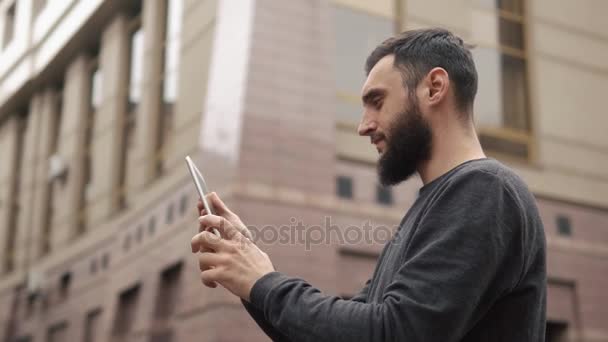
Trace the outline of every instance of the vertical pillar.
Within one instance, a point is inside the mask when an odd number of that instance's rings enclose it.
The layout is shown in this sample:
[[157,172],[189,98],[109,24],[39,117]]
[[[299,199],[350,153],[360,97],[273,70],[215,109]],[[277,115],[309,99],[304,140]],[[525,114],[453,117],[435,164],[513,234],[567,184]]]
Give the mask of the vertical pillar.
[[52,238],[52,245],[56,247],[62,246],[67,242],[77,233],[79,224],[80,206],[84,184],[84,171],[83,164],[84,152],[89,105],[88,96],[90,89],[88,61],[86,55],[80,55],[69,65],[66,73],[63,97],[63,109],[58,152],[62,159],[68,167],[68,172],[65,184],[61,187],[57,187],[57,191],[53,195],[53,201],[66,203],[58,208],[54,223],[55,227]]
[[56,111],[60,108],[57,105],[59,94],[50,88],[45,90],[41,95],[39,106],[39,110],[40,122],[37,164],[35,175],[36,192],[33,200],[31,213],[32,217],[32,235],[30,239],[31,249],[29,255],[30,260],[35,260],[41,257],[45,251],[44,248],[45,234],[50,234],[54,227],[49,227],[46,218],[49,213],[50,194],[48,172],[49,174],[49,159],[53,153],[52,146],[53,135],[59,134],[54,129],[55,121],[59,118]]
[[137,114],[138,140],[141,161],[138,167],[133,169],[135,185],[140,186],[153,180],[157,175],[156,171],[157,149],[159,141],[159,132],[162,98],[162,80],[164,39],[166,16],[166,0],[159,1],[147,1],[143,3],[142,25],[144,34],[143,86],[140,108]]
[[11,257],[5,249],[13,229],[13,218],[15,206],[15,189],[14,185],[17,174],[17,155],[16,151],[19,125],[17,117],[13,114],[0,127],[0,152],[3,160],[8,162],[0,163],[0,227],[3,227],[0,231],[0,248],[2,248],[2,253],[0,253],[0,273],[6,273],[7,259]]
[[91,197],[100,199],[91,213],[92,220],[110,216],[118,207],[118,195],[120,184],[121,151],[124,147],[123,129],[125,122],[127,97],[129,40],[128,35],[128,22],[126,16],[121,14],[116,16],[102,33],[101,46],[99,62],[102,78],[102,96],[101,105],[97,112],[95,126],[95,138],[92,142],[92,167],[95,173],[95,181],[91,189]]
[[27,263],[27,259],[29,252],[32,248],[31,244],[29,240],[32,236],[32,203],[34,203],[36,190],[39,186],[35,176],[37,168],[40,164],[40,155],[38,152],[38,147],[40,132],[40,112],[42,96],[38,93],[30,99],[29,112],[24,120],[27,120],[23,140],[22,152],[20,156],[21,160],[20,168],[18,206],[19,204],[16,236],[15,243],[15,263],[18,268],[25,268]]

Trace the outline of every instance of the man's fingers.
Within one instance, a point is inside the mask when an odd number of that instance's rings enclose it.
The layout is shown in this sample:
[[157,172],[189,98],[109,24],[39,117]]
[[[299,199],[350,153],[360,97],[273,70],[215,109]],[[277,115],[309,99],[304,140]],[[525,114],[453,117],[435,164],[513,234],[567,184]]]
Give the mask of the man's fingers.
[[[203,283],[207,286],[211,287],[215,287],[218,286],[214,283],[216,283],[219,281],[221,277],[222,271],[217,268],[214,268],[201,272],[201,279]],[[215,286],[211,285],[215,284]]]
[[193,253],[199,252],[202,249],[206,251],[216,251],[220,250],[224,247],[225,243],[220,237],[218,237],[212,233],[205,231],[194,236],[191,241],[191,249]]
[[216,228],[220,232],[221,236],[229,240],[231,240],[240,235],[240,232],[227,220],[223,217],[215,215],[207,215],[199,217],[200,225],[199,230],[203,229],[207,231],[207,228]]
[[207,252],[205,253],[201,253],[199,256],[199,268],[201,271],[205,271],[216,267],[219,265],[223,264],[225,262],[225,258],[218,254],[211,252]]

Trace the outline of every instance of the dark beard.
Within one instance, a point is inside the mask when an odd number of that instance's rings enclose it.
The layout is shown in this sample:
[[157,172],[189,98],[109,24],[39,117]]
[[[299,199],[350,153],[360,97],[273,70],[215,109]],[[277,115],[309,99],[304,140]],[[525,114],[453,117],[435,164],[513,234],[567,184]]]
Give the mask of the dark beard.
[[412,103],[409,109],[397,115],[395,120],[388,129],[386,140],[386,149],[379,160],[377,166],[380,183],[384,186],[395,185],[410,178],[417,170],[417,166],[422,162],[429,160],[431,155],[431,150],[432,136],[431,129],[427,121],[423,118],[417,103]]

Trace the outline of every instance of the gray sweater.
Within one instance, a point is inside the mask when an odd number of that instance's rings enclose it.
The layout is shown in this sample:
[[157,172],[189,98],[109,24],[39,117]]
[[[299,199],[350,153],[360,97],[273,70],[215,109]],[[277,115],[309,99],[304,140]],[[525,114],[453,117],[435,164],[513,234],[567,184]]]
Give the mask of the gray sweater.
[[545,243],[544,231],[533,197],[521,179],[505,166],[492,159],[481,159],[464,163],[421,188],[417,199],[405,216],[393,238],[383,249],[373,275],[359,294],[349,300],[325,294],[303,280],[275,272],[266,275],[255,283],[250,296],[250,303],[243,302],[248,311],[265,332],[275,341],[489,341],[544,341],[546,297]]

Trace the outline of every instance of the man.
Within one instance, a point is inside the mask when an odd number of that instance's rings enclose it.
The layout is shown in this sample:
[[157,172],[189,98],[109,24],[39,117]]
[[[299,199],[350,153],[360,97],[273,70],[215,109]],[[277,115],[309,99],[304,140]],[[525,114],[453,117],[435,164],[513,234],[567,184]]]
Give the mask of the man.
[[[269,257],[242,235],[248,233],[243,223],[213,194],[208,197],[218,210],[218,216],[200,214],[200,232],[192,240],[192,252],[203,251],[199,255],[202,281],[212,288],[218,283],[242,299],[248,311],[269,336],[275,340],[298,341],[544,341],[546,296],[545,243],[544,232],[534,199],[520,178],[499,162],[485,157],[475,132],[473,121],[473,104],[477,88],[477,74],[471,54],[461,39],[442,29],[424,29],[406,32],[385,41],[372,52],[366,63],[367,79],[362,90],[364,113],[358,130],[360,135],[369,136],[379,153],[378,170],[380,181],[386,185],[398,184],[418,172],[423,183],[418,197],[403,219],[393,238],[384,248],[373,275],[359,294],[349,300],[323,294],[305,281],[275,272]],[[220,240],[207,231],[212,227],[218,228],[224,237]]]

